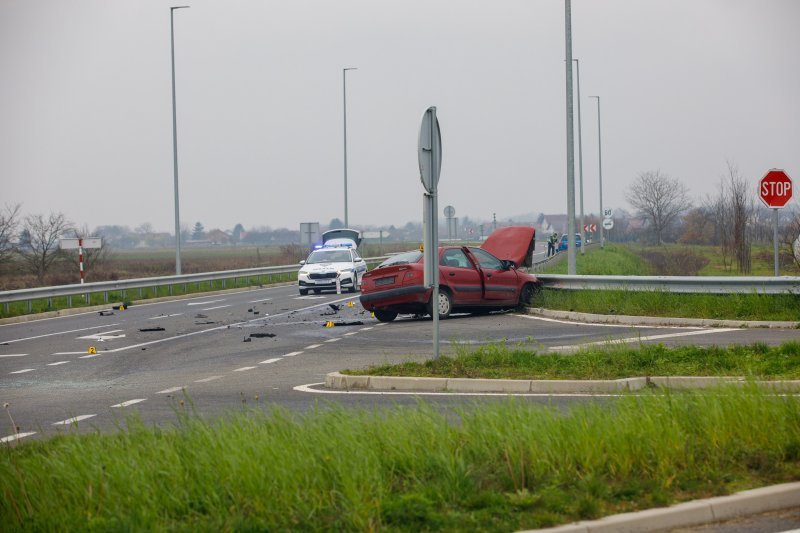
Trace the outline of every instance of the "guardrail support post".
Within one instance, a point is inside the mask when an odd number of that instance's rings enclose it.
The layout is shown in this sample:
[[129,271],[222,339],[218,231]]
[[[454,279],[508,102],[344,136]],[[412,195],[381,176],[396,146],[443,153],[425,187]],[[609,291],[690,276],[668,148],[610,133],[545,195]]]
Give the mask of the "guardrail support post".
[[171,285],[167,286],[169,287],[169,295],[172,296],[173,292],[173,286]]
[[71,308],[72,306],[72,297],[70,294],[67,298],[67,306]]
[[53,307],[52,302],[52,298],[48,298],[48,309],[51,309]]
[[32,313],[32,300],[28,300],[28,313]]
[[[104,293],[104,302],[107,303],[108,303],[108,293],[106,290]],[[88,301],[87,302],[88,304]]]
[[10,305],[7,301],[4,305],[4,308],[5,314],[9,314],[10,312]]

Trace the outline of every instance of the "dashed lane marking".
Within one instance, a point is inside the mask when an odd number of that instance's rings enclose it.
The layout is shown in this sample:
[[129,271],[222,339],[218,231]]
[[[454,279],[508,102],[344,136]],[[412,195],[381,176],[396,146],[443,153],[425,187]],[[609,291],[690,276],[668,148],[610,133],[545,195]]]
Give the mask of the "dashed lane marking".
[[273,298],[262,298],[264,299],[259,299],[248,302],[250,303],[257,303],[267,301],[269,301]]
[[224,299],[215,299],[217,300],[212,300],[197,302],[192,302],[186,304],[189,306],[208,305],[213,303],[222,302],[226,300]]
[[81,359],[87,359],[97,357],[98,357],[102,354],[96,353],[92,354],[89,354],[78,357]]
[[28,340],[32,340],[46,337],[84,331],[99,329],[102,329],[118,325],[121,325],[118,323],[114,323],[112,324],[108,324],[90,327],[82,328],[51,333],[35,336],[16,339],[3,341],[0,341],[0,344],[9,344]]
[[57,362],[50,363],[46,366],[56,366],[68,363],[71,361],[59,361]]
[[174,317],[179,316],[181,316],[185,313],[173,313],[175,314],[161,315],[149,318],[148,320],[157,320],[161,319]]
[[359,331],[367,331],[373,329],[373,327],[363,327],[365,328],[360,328]]
[[53,355],[79,355],[88,353],[84,350],[85,351],[79,351],[61,352],[57,352],[50,354]]
[[349,333],[345,333],[344,336],[351,336],[357,334],[357,332],[347,332]]
[[231,307],[232,304],[228,304],[224,305],[216,306],[200,309],[203,311],[207,311],[224,308]]
[[341,340],[340,336],[335,338],[332,338],[325,341],[323,342],[330,343],[336,342]]
[[[76,339],[86,339],[101,340],[105,340],[105,338],[116,338],[121,336],[119,335],[113,335],[113,334],[124,330],[120,329],[115,329],[109,331],[96,333],[94,334],[78,337]],[[121,335],[122,338],[126,335]]]
[[195,383],[204,383],[212,381],[218,379],[222,378],[224,376],[211,376],[206,378],[195,380]]
[[302,354],[303,353],[305,352],[301,351],[297,351],[295,352],[291,352],[283,355],[283,357],[290,357]]
[[321,346],[321,344],[313,344],[304,348],[304,350],[308,350],[317,348]]
[[631,342],[638,342],[688,336],[701,335],[713,333],[720,333],[739,330],[737,328],[716,328],[703,330],[678,333],[644,336],[632,337],[620,339],[610,339],[599,341],[574,345],[559,346],[549,347],[549,350],[556,351],[566,351],[575,350],[585,346],[600,345],[608,345],[623,344]]
[[389,324],[384,322],[383,323],[379,323],[374,326],[376,327],[385,326]]
[[7,443],[26,437],[31,436],[36,434],[36,432],[22,432],[24,433],[19,433],[0,438],[0,443]]
[[89,414],[87,415],[81,415],[73,417],[68,419],[53,423],[53,425],[69,425],[97,416],[96,414]]
[[126,401],[110,406],[113,408],[118,408],[125,407],[136,404],[147,400],[145,399],[134,399]]
[[305,296],[296,297],[293,299],[298,300],[307,300],[322,299],[326,297],[324,296],[313,296],[307,295]]
[[256,366],[245,366],[247,367],[243,367],[232,370],[235,372],[239,372],[251,370],[257,368]]
[[33,371],[36,369],[30,368],[26,369],[24,369],[16,371],[9,372],[9,374],[21,374]]
[[2,354],[4,355],[0,355],[0,358],[9,357],[22,357],[27,355],[29,354]]
[[160,391],[156,392],[156,394],[168,394],[180,391],[184,389],[186,387],[181,386],[177,386]]
[[272,358],[261,362],[258,364],[267,364],[274,363],[281,360],[281,358]]

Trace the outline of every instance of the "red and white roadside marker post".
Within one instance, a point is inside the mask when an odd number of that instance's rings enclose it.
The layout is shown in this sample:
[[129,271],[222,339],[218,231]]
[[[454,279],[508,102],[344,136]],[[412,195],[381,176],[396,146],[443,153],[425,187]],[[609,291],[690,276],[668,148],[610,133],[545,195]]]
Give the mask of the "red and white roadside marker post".
[[91,237],[87,238],[61,238],[59,244],[61,249],[78,249],[79,253],[80,284],[84,284],[84,272],[83,249],[85,248],[89,249],[100,248],[102,247],[102,238],[96,237]]
[[781,169],[770,169],[760,181],[759,186],[759,196],[764,204],[773,210],[774,214],[774,275],[779,277],[778,231],[779,213],[779,209],[784,208],[791,199],[793,194],[793,186],[791,178]]

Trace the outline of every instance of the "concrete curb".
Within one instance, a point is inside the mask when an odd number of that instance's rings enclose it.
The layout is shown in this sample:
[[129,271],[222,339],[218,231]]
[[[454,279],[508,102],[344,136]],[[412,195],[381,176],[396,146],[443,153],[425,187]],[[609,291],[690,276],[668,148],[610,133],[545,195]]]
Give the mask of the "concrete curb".
[[649,532],[716,522],[754,514],[796,507],[800,505],[800,483],[788,483],[749,490],[730,495],[686,502],[667,507],[608,516],[597,520],[579,522],[551,528],[524,531],[519,533],[537,532],[558,533],[633,532]]
[[[69,316],[111,309],[111,305],[117,305],[121,302],[110,302],[106,304],[82,307],[76,307],[52,311],[17,316],[0,319],[0,325],[23,323],[28,322],[45,319]],[[169,296],[139,300],[132,300],[130,305],[143,305],[168,301],[174,301],[205,297],[214,295],[246,292],[269,287],[277,287],[293,285],[297,282],[281,282],[267,285],[260,287],[255,286],[230,289],[226,289],[181,295]]]
[[586,313],[538,308],[528,308],[527,314],[543,317],[580,322],[589,322],[609,324],[633,325],[672,326],[707,327],[762,328],[800,329],[800,322],[788,321],[752,321],[730,320],[661,317],[656,317],[621,315],[607,315]]
[[337,372],[333,372],[326,375],[325,388],[344,390],[366,390],[469,393],[548,394],[570,394],[575,393],[618,394],[624,392],[633,392],[646,388],[685,389],[702,389],[718,387],[723,384],[730,384],[744,386],[750,383],[770,388],[777,392],[800,392],[800,380],[770,381],[748,381],[742,377],[661,376],[653,377],[636,377],[613,380],[526,380],[412,377],[386,376],[347,375]]

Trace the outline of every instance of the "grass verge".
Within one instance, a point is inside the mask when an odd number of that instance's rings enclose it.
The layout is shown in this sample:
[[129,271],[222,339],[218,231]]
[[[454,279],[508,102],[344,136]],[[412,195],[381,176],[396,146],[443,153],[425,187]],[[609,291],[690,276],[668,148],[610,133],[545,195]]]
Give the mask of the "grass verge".
[[[650,267],[644,259],[626,246],[617,244],[607,244],[603,249],[596,246],[587,248],[586,255],[576,254],[576,272],[581,275],[652,275]],[[541,271],[546,274],[567,274],[567,263],[562,261]]]
[[454,417],[425,404],[373,412],[333,407],[295,416],[282,410],[244,412],[214,424],[183,414],[176,428],[156,430],[132,419],[118,433],[71,435],[4,448],[0,454],[0,477],[3,481],[0,515],[4,528],[17,531],[126,530],[403,531],[506,531],[547,526],[800,479],[800,401],[795,397],[768,396],[755,389],[721,389],[711,393],[627,396],[605,406],[596,404],[573,407],[569,413],[517,400],[459,409]]
[[757,379],[800,379],[800,342],[788,342],[778,346],[756,344],[745,346],[715,347],[683,346],[671,348],[659,345],[591,347],[569,355],[540,352],[523,345],[512,347],[503,344],[492,344],[475,349],[459,346],[454,357],[444,356],[421,363],[407,362],[396,365],[380,365],[361,370],[344,370],[343,373],[354,375],[509,379],[616,379],[644,376],[741,376]]

